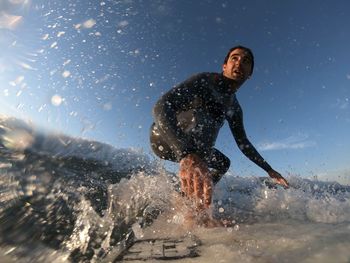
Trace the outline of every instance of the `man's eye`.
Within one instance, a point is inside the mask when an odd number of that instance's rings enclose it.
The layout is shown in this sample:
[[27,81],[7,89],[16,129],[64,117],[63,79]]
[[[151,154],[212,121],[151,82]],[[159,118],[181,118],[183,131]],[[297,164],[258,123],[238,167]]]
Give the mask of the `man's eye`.
[[248,64],[252,63],[250,62],[252,61],[248,58],[247,58],[243,60],[243,63]]

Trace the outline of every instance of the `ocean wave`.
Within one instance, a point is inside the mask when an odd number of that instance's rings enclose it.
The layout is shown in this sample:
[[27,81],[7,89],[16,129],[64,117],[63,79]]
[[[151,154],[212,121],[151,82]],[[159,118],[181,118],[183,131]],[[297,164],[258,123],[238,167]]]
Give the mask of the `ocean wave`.
[[296,176],[289,175],[287,178],[290,183],[289,189],[274,185],[271,179],[267,178],[245,177],[226,177],[218,186],[215,193],[214,200],[217,208],[215,213],[220,217],[226,217],[245,222],[249,221],[254,222],[271,222],[286,219],[323,223],[337,223],[350,222],[350,186],[342,185],[336,182],[330,182],[314,181]]
[[[144,228],[152,224],[160,214],[170,212],[173,216],[172,224],[182,224],[183,211],[175,209],[176,204],[174,200],[179,197],[179,183],[176,176],[153,163],[148,156],[132,149],[118,149],[103,143],[61,135],[39,132],[31,125],[20,120],[1,117],[0,125],[0,251],[19,262],[57,262],[67,260],[76,262],[83,261],[98,261],[120,253],[142,234],[134,232],[139,228]],[[214,218],[231,220],[235,224],[249,224],[269,222],[283,222],[283,220],[295,220],[302,222],[335,224],[350,222],[350,187],[334,182],[325,182],[305,179],[297,176],[286,176],[291,186],[288,190],[273,184],[268,178],[244,177],[226,175],[215,188],[212,209]]]

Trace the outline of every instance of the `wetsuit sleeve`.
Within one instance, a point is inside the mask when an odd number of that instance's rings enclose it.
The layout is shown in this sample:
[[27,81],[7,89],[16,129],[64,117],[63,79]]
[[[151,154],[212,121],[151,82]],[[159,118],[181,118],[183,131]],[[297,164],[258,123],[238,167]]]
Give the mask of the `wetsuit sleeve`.
[[203,87],[208,78],[208,76],[204,74],[198,74],[181,83],[163,95],[154,106],[153,111],[154,118],[156,123],[166,138],[167,142],[180,160],[188,154],[196,151],[194,144],[191,138],[184,133],[178,125],[177,114],[181,111],[185,111],[191,109],[196,98],[203,96]]
[[241,108],[238,104],[238,108],[234,111],[236,112],[230,116],[227,117],[231,131],[239,148],[246,157],[247,157],[256,164],[267,172],[271,170],[272,168],[271,167],[263,158],[258,152],[252,144],[247,138],[243,123],[243,113]]

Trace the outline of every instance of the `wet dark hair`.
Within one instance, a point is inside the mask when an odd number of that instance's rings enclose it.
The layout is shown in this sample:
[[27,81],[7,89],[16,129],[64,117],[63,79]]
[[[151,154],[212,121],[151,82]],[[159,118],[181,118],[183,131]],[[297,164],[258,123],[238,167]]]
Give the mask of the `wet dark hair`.
[[251,58],[252,63],[251,66],[251,70],[250,75],[252,75],[254,67],[254,57],[252,52],[249,48],[242,46],[239,45],[239,46],[232,47],[228,52],[224,60],[224,64],[226,64],[232,51],[237,50],[235,49],[239,49],[243,50],[248,53]]

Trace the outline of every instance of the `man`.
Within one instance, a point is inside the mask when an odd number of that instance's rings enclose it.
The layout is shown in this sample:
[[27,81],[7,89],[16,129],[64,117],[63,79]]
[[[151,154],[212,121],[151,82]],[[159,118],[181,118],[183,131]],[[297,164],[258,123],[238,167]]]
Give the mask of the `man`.
[[181,190],[188,197],[194,200],[199,210],[208,208],[211,202],[212,194],[212,188],[227,171],[230,165],[230,159],[214,147],[218,133],[226,118],[231,131],[238,146],[245,156],[267,172],[270,177],[278,184],[288,187],[288,182],[263,159],[248,139],[244,130],[242,110],[236,97],[235,93],[252,74],[254,66],[254,58],[250,49],[242,46],[237,46],[230,49],[225,58],[222,68],[222,74],[216,73],[203,73],[193,76],[169,91],[160,98],[153,109],[154,122],[151,128],[151,146],[156,155],[163,159],[180,163],[179,175],[181,182]]

